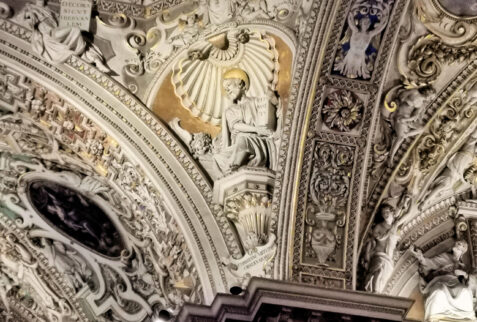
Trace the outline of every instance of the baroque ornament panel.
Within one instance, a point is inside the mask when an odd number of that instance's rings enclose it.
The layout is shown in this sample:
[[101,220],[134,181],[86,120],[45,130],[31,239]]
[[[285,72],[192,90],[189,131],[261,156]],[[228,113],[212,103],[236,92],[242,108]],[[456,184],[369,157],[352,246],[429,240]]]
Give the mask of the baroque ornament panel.
[[117,142],[72,106],[50,91],[16,72],[5,67],[3,71],[12,80],[25,84],[24,96],[16,96],[19,101],[16,111],[1,117],[2,180],[2,235],[6,242],[1,244],[9,251],[2,252],[3,302],[7,316],[35,317],[40,320],[73,320],[136,321],[144,319],[155,311],[163,309],[174,315],[185,301],[202,302],[201,286],[191,256],[180,231],[161,197],[140,171],[127,160]]
[[[293,263],[290,267],[289,276],[294,280],[329,287],[354,288],[357,281],[354,269],[357,261],[357,246],[356,235],[359,224],[364,201],[362,197],[365,192],[366,172],[368,165],[369,142],[373,135],[375,115],[380,111],[378,105],[379,87],[375,85],[382,81],[388,61],[392,43],[396,36],[400,19],[406,5],[406,1],[344,1],[337,7],[332,30],[344,30],[342,37],[333,32],[320,50],[325,53],[316,84],[316,95],[312,103],[307,107],[308,123],[303,132],[304,147],[300,154],[303,164],[303,171],[297,170],[300,175],[295,189],[297,204],[294,231]],[[316,147],[317,142],[333,151],[328,165],[322,165]],[[328,205],[328,210],[318,208]],[[317,203],[317,207],[310,206]]]
[[[209,302],[215,293],[235,286],[244,289],[253,276],[283,279],[330,288],[354,289],[416,298],[418,302],[410,314],[418,320],[475,319],[473,308],[475,245],[476,126],[475,8],[460,1],[433,0],[255,1],[224,0],[119,2],[100,0],[94,2],[95,16],[87,33],[75,28],[60,29],[59,2],[2,5],[0,50],[7,63],[0,70],[0,108],[10,114],[1,117],[1,179],[2,299],[3,314],[14,320],[145,320],[163,309],[175,315],[184,301]],[[37,82],[46,79],[57,92],[69,92],[72,83],[97,101],[80,111]],[[23,63],[36,71],[31,79],[8,67]],[[50,73],[68,80],[65,84],[55,83]],[[113,128],[129,141],[113,138]],[[120,120],[110,127],[109,118]],[[291,316],[282,310],[278,318]],[[20,269],[26,278],[18,279]]]
[[[476,139],[475,106],[476,67],[473,61],[475,36],[475,18],[471,6],[464,8],[460,2],[434,1],[415,1],[409,9],[408,26],[402,28],[402,41],[395,51],[397,58],[395,70],[389,74],[386,83],[387,93],[383,98],[373,146],[370,188],[367,198],[369,202],[366,216],[370,216],[361,245],[361,263],[358,269],[365,273],[360,283],[362,288],[372,292],[416,297],[424,304],[415,310],[415,318],[426,321],[443,320],[476,319],[472,304],[473,298],[475,261],[474,220]],[[455,298],[444,295],[462,288],[461,297]]]

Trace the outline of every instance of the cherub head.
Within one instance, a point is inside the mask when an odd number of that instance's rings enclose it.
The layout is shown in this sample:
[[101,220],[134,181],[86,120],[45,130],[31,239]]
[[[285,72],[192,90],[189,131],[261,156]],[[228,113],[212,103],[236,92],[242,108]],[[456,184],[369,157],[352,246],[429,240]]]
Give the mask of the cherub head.
[[429,87],[419,87],[421,88],[417,88],[406,91],[406,95],[404,95],[404,100],[408,102],[408,104],[414,106],[421,107],[426,104],[429,100],[430,96],[434,93],[433,89]]
[[369,16],[367,15],[360,19],[359,23],[361,27],[361,31],[368,31],[370,29],[372,22]]
[[197,20],[197,16],[194,14],[192,14],[186,17],[188,18],[186,19],[188,27],[189,26],[191,26],[195,24]]
[[460,259],[464,253],[468,250],[468,245],[466,241],[464,240],[457,240],[452,249],[452,251],[454,255],[456,258]]
[[394,221],[394,211],[393,207],[387,204],[386,204],[382,206],[381,210],[381,214],[385,223],[389,224],[387,225],[392,225],[392,224]]
[[240,31],[237,35],[237,40],[241,43],[245,43],[249,42],[250,38],[250,37],[249,33],[245,30],[240,30]]

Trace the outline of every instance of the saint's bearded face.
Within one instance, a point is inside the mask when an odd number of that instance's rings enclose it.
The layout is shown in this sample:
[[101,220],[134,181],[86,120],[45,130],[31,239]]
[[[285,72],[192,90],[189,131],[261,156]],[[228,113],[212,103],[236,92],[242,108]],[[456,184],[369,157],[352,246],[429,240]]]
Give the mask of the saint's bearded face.
[[244,85],[242,80],[233,78],[235,79],[225,79],[223,82],[223,87],[225,92],[229,98],[235,101],[236,100],[240,99],[244,91]]

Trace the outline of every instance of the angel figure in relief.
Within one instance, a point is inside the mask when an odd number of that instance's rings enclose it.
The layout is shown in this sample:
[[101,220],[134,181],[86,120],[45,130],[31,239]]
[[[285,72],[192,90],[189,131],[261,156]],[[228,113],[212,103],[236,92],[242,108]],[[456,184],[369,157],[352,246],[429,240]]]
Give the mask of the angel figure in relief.
[[415,88],[398,92],[397,103],[397,110],[392,113],[389,121],[395,134],[391,144],[389,162],[391,165],[398,150],[406,139],[417,135],[423,132],[424,128],[424,124],[422,124],[422,120],[425,113],[425,107],[429,102],[434,92],[433,88],[424,87],[422,88]]
[[384,292],[386,284],[392,274],[394,267],[393,255],[399,238],[398,232],[398,228],[403,222],[404,218],[402,215],[408,211],[411,203],[410,195],[405,194],[401,199],[396,209],[386,202],[382,205],[380,210],[383,221],[377,224],[372,230],[371,237],[366,244],[363,261],[363,265],[367,272],[365,282],[365,290],[369,292],[381,293]]
[[199,17],[195,14],[190,14],[192,15],[187,16],[186,20],[179,20],[179,26],[175,29],[173,31],[168,38],[168,42],[175,48],[183,47],[193,42],[197,37],[201,29]]
[[355,3],[347,17],[348,27],[347,35],[343,38],[342,55],[344,56],[338,58],[334,66],[334,70],[347,77],[354,78],[360,77],[364,79],[369,79],[373,61],[377,51],[378,43],[372,43],[373,39],[382,32],[387,24],[389,16],[389,4],[384,0],[376,1],[376,4],[372,4],[367,0],[362,0]]

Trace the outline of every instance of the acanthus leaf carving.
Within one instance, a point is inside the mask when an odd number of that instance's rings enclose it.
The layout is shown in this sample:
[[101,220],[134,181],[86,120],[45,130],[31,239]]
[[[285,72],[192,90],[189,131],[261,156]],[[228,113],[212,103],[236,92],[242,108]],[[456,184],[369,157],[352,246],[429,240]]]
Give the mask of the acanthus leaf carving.
[[270,233],[271,207],[271,202],[270,198],[267,194],[263,194],[247,192],[243,194],[227,200],[225,206],[226,215],[234,224],[239,233],[244,249],[249,252],[256,250],[256,246],[261,246],[267,243]]
[[418,84],[428,84],[434,82],[441,74],[443,64],[449,65],[455,62],[469,61],[475,58],[477,53],[477,45],[467,45],[458,47],[449,45],[443,42],[443,40],[434,35],[430,34],[418,39],[414,46],[410,50],[408,58],[409,78],[411,82]]

